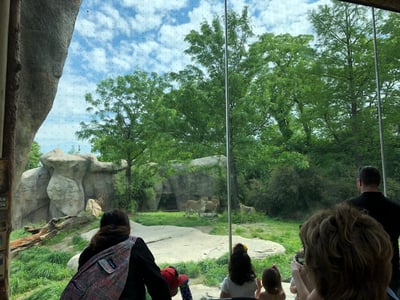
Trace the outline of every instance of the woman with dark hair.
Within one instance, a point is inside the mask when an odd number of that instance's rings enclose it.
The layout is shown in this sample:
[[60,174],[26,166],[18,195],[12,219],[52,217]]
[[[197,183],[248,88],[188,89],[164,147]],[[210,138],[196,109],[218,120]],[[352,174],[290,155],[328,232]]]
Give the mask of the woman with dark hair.
[[105,213],[100,220],[100,229],[92,238],[88,247],[84,249],[80,256],[79,261],[78,271],[95,255],[117,244],[125,241],[130,238],[135,240],[130,253],[129,262],[129,269],[126,281],[121,295],[118,299],[142,300],[146,300],[146,288],[153,300],[170,300],[169,288],[166,282],[160,274],[160,268],[156,265],[154,257],[141,237],[134,238],[130,236],[130,223],[127,214],[120,210],[113,210]]
[[230,274],[226,277],[225,277],[221,285],[221,289],[220,298],[239,297],[245,297],[254,298],[255,292],[257,289],[256,275],[250,258],[247,252],[247,246],[243,244],[239,243],[234,246],[233,251],[230,258],[228,270]]

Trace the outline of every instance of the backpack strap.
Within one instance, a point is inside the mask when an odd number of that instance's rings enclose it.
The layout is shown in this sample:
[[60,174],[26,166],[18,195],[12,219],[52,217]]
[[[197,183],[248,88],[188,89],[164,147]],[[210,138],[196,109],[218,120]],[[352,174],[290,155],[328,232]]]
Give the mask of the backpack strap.
[[101,266],[105,262],[100,262],[103,258],[108,256],[113,253],[117,254],[120,253],[124,252],[127,248],[132,248],[136,241],[137,237],[131,236],[129,236],[129,238],[106,249],[100,252],[93,256],[80,268],[75,276],[79,274],[84,272],[94,264],[98,262],[99,262]]
[[71,279],[65,288],[61,295],[60,300],[72,300],[85,299],[110,300],[119,299],[126,283],[127,275],[128,277],[130,255],[133,246],[138,238],[131,236],[128,239],[104,250],[91,257],[78,271]]
[[389,286],[387,289],[387,292],[392,299],[396,300],[400,300],[399,298],[393,290],[393,288],[392,290]]

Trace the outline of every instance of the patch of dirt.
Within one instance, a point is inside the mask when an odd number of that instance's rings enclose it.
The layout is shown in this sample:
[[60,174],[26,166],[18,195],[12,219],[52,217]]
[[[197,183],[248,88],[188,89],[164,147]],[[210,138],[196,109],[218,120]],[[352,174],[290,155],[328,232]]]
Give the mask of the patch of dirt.
[[69,236],[65,238],[59,243],[46,246],[53,251],[59,251],[74,252],[72,242],[72,238],[73,237]]
[[212,226],[195,226],[197,227],[193,227],[199,230],[204,233],[209,234],[211,232],[212,228]]
[[[45,246],[49,248],[50,249],[56,251],[63,251],[72,253],[76,253],[78,251],[74,250],[74,246],[72,242],[73,237],[89,231],[98,226],[98,221],[95,219],[92,223],[86,224],[78,228],[75,228],[69,232],[68,236],[64,237],[60,242],[48,245]],[[89,241],[86,242],[89,243]]]

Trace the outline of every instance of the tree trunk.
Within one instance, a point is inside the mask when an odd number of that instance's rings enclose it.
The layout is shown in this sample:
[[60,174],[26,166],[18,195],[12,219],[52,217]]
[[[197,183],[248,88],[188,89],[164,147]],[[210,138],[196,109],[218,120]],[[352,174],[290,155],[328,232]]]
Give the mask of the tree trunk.
[[0,2],[0,71],[0,87],[5,86],[5,89],[0,88],[0,90],[5,90],[5,94],[0,94],[1,129],[0,158],[0,299],[5,300],[9,300],[9,272],[10,268],[9,245],[9,239],[12,228],[12,189],[14,173],[15,150],[16,122],[16,106],[18,94],[20,65],[19,58],[19,44],[20,4],[20,0],[6,0]]
[[53,237],[57,235],[60,231],[78,227],[80,227],[94,220],[93,216],[83,215],[85,216],[67,216],[59,218],[54,218],[45,225],[41,227],[34,227],[26,226],[24,230],[33,234],[30,236],[20,238],[11,242],[10,243],[11,257],[15,257],[18,253],[20,251],[41,243],[45,240],[51,239]]

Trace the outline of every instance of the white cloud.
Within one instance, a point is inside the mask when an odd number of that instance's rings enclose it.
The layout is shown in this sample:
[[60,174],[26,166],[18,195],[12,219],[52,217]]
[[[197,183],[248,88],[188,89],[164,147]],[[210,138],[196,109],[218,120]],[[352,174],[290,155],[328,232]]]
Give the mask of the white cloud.
[[192,25],[192,29],[196,29],[195,30],[199,28],[201,23],[212,20],[215,16],[222,16],[224,12],[224,7],[223,3],[214,3],[216,2],[211,0],[207,0],[205,1],[200,1],[200,2],[199,6],[192,9],[188,14],[190,18],[190,24]]
[[149,2],[146,3],[145,4],[143,0],[122,0],[121,3],[122,6],[134,8],[135,10],[140,12],[144,11],[163,12],[167,12],[173,10],[181,9],[187,6],[188,2],[187,0],[172,0],[168,1],[162,0],[152,0],[150,4]]
[[106,49],[104,48],[95,48],[93,49],[87,53],[86,61],[88,62],[90,68],[95,71],[98,72],[107,73],[108,71],[107,60],[107,56]]
[[162,20],[161,16],[153,15],[154,14],[151,14],[147,15],[137,15],[133,18],[129,19],[129,22],[133,31],[137,34],[138,33],[143,33],[151,30],[156,29],[162,24]]
[[97,36],[96,27],[96,23],[92,21],[87,19],[82,19],[84,20],[80,20],[80,22],[76,22],[75,28],[75,32],[76,31],[81,35],[88,38],[94,38]]

